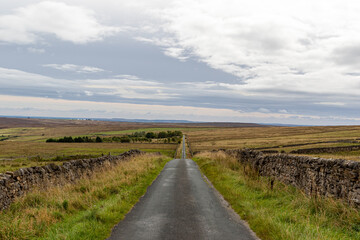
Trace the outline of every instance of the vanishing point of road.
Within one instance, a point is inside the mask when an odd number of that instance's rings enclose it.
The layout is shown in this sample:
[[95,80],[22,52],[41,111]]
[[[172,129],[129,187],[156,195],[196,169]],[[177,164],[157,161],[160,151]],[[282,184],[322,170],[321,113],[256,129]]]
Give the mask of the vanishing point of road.
[[116,240],[120,239],[129,240],[150,240],[154,239],[169,240],[206,240],[210,239],[219,240],[251,240],[258,239],[255,235],[246,225],[233,210],[228,207],[226,203],[222,198],[205,180],[202,176],[196,163],[190,159],[186,159],[185,148],[185,140],[183,137],[183,143],[182,158],[173,160],[168,162],[158,177],[147,190],[147,192],[126,216],[113,230],[109,240]]

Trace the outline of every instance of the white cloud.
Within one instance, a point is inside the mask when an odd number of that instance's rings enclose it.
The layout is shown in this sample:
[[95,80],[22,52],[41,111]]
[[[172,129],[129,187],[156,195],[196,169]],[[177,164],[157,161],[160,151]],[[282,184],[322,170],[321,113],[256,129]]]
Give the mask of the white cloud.
[[335,106],[339,107],[340,106],[345,106],[346,104],[347,103],[339,102],[316,102],[318,103],[314,103],[320,105]]
[[277,112],[282,113],[287,113],[289,112],[285,109],[281,109]]
[[181,61],[184,61],[189,58],[189,55],[184,48],[180,47],[173,47],[175,46],[179,46],[179,44],[172,38],[168,38],[164,37],[160,38],[152,38],[154,39],[143,37],[134,37],[134,40],[141,41],[139,42],[149,43],[163,47],[163,53],[168,56],[171,57],[175,58]]
[[82,87],[87,89],[91,89],[100,95],[118,96],[123,98],[132,99],[153,99],[151,100],[159,99],[163,100],[177,97],[179,94],[169,92],[170,89],[157,82],[147,81],[138,79],[134,80],[128,79],[92,79],[90,80],[82,81]]
[[[169,89],[162,84],[154,81],[141,80],[140,78],[132,79],[108,79],[104,78],[96,79],[87,79],[83,80],[77,79],[73,80],[69,80],[53,78],[37,74],[30,73],[14,69],[0,68],[0,86],[7,92],[11,90],[15,90],[17,94],[21,94],[26,96],[33,95],[37,96],[40,94],[42,97],[44,93],[55,95],[58,97],[62,98],[66,95],[71,98],[75,96],[80,97],[94,97],[94,99],[100,100],[107,96],[113,101],[120,99],[118,98],[131,99],[147,99],[152,100],[159,99],[164,100],[178,97],[178,93],[171,93]],[[5,92],[0,89],[0,92]]]
[[136,76],[132,75],[122,74],[118,75],[113,76],[116,78],[126,79],[135,80],[139,80],[140,78]]
[[184,49],[180,48],[178,48],[170,47],[165,49],[164,54],[171,57],[179,59],[180,61],[184,61],[189,58],[188,57],[184,55]]
[[83,7],[69,5],[61,2],[51,1],[44,1],[42,2],[32,4],[25,7],[17,8],[12,14],[4,15],[0,15],[0,41],[21,44],[30,44],[41,40],[44,34],[51,34],[62,40],[80,44],[101,40],[105,37],[120,31],[120,29],[116,27],[105,26],[99,23],[93,11]]
[[84,91],[85,95],[88,96],[92,96],[95,94],[93,92],[89,91]]
[[341,0],[317,1],[306,0],[298,2],[282,0],[267,1],[259,0],[250,1],[240,0],[173,0],[172,4],[163,9],[153,12],[154,18],[161,18],[163,24],[158,27],[158,32],[150,37],[148,33],[137,36],[137,40],[154,44],[165,48],[164,54],[184,61],[189,57],[194,57],[214,68],[230,73],[242,79],[241,84],[229,84],[228,87],[241,94],[277,97],[310,94],[326,95],[330,94],[360,96],[360,74],[358,74],[360,37],[360,2],[350,0],[348,5]]
[[45,64],[42,66],[57,69],[57,70],[66,71],[80,73],[96,73],[105,71],[105,70],[100,68],[88,66],[84,66],[71,64]]

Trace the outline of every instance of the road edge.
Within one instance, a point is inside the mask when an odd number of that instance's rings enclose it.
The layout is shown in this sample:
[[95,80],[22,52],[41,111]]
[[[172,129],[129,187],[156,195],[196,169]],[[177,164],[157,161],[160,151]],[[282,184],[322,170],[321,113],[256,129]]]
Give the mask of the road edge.
[[212,190],[217,198],[218,198],[220,202],[227,211],[234,219],[236,221],[243,225],[250,233],[254,239],[259,240],[261,240],[256,234],[250,227],[248,223],[239,216],[232,207],[220,193],[214,186],[212,183],[201,170],[196,162],[194,161],[199,169],[204,180],[209,186]]

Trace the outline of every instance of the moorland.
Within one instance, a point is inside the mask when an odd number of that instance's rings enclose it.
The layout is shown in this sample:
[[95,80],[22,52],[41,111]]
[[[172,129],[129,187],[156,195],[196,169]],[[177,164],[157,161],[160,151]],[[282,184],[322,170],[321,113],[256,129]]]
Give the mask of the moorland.
[[[179,131],[187,136],[190,148],[194,152],[218,149],[229,149],[246,148],[289,153],[294,150],[312,148],[335,147],[360,145],[360,126],[290,127],[278,127],[254,124],[228,123],[135,123],[103,121],[79,120],[35,119],[0,118],[0,172],[11,170],[12,171],[22,167],[39,166],[51,163],[59,164],[64,161],[89,157],[96,157],[106,154],[119,154],[131,149],[137,149],[149,152],[160,152],[167,156],[173,156],[178,146],[178,139],[171,139],[167,140],[154,138],[150,141],[134,141],[127,139],[121,140],[135,133],[146,132],[152,132],[156,133],[170,131]],[[360,157],[360,150],[352,151],[346,150],[328,153],[306,154],[311,156],[329,158],[339,158],[359,161]],[[87,142],[73,143],[65,142],[59,143],[46,141],[50,139],[59,139],[70,136],[76,138],[91,138],[95,140],[98,137],[106,140],[99,143]],[[120,139],[113,142],[112,139]]]
[[[348,159],[356,161],[360,161],[360,150],[349,147],[360,146],[360,126],[283,127],[252,124],[230,123],[135,123],[82,120],[28,119],[0,118],[0,172],[12,171],[25,167],[46,165],[50,163],[60,164],[70,160],[98,157],[104,155],[117,155],[131,149],[139,149],[147,154],[120,163],[116,167],[95,172],[91,178],[80,179],[77,183],[51,187],[46,191],[35,189],[15,201],[0,217],[0,239],[84,239],[102,239],[110,234],[112,226],[119,222],[145,192],[147,188],[156,178],[166,163],[173,158],[179,158],[182,145],[177,137],[163,134],[177,132],[186,135],[187,155],[193,158],[201,170],[236,211],[262,239],[360,239],[360,216],[358,208],[340,200],[306,195],[300,190],[276,181],[270,187],[268,178],[259,176],[230,156],[212,150],[248,148],[271,153],[290,153],[295,150],[313,148],[331,149],[343,146],[340,150],[307,154],[299,154],[316,157]],[[48,138],[57,140],[47,142]]]

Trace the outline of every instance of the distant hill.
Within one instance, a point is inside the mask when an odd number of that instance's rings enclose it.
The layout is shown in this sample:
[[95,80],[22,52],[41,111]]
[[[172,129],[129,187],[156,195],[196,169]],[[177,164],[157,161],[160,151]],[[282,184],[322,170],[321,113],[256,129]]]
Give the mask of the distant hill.
[[254,123],[246,123],[228,122],[201,122],[199,123],[193,123],[187,124],[187,126],[196,127],[270,127],[269,125],[265,125]]
[[322,126],[320,125],[303,125],[293,124],[289,124],[273,123],[259,123],[262,125],[272,126],[281,127],[303,127],[318,126]]
[[151,123],[195,123],[194,121],[182,120],[158,120],[140,119],[134,119],[116,118],[107,119],[105,118],[93,118],[92,120],[104,121],[108,121],[125,122],[134,122]]
[[0,118],[0,128],[28,127],[53,127],[61,125],[63,126],[82,125],[91,125],[104,124],[119,125],[126,124],[131,125],[134,127],[142,126],[140,127],[267,127],[270,125],[265,125],[253,123],[220,122],[195,122],[184,120],[159,120],[137,119],[132,119],[114,118],[110,119],[102,118],[85,119],[65,118],[37,117],[13,116],[4,116]]

